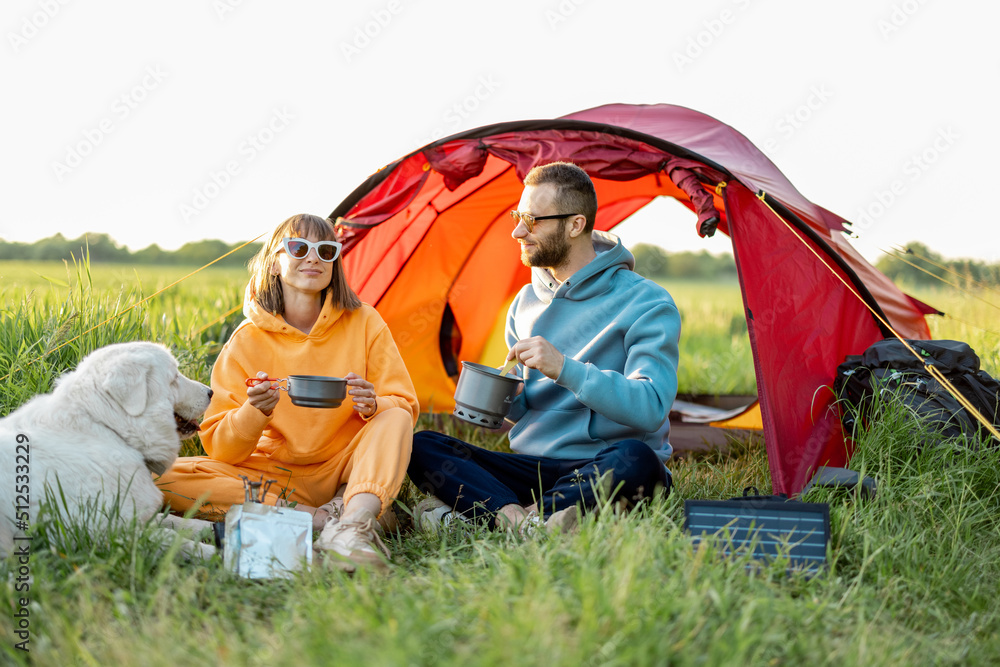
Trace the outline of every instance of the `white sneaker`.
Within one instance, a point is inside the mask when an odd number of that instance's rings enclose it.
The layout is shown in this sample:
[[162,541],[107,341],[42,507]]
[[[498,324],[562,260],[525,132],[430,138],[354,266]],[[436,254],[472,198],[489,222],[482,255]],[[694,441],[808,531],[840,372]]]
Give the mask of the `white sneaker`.
[[384,571],[388,569],[389,551],[378,535],[376,518],[370,512],[364,512],[362,517],[336,521],[329,521],[312,547],[316,550],[334,554],[346,560],[344,569],[353,572],[357,565],[368,566]]
[[539,535],[544,534],[546,526],[536,511],[532,510],[516,525],[517,531],[520,536],[526,538],[533,538]]
[[458,521],[463,521],[453,509],[434,496],[430,496],[417,504],[414,510],[415,522],[418,529],[423,532],[436,533],[451,527],[452,523]]
[[[340,486],[336,494],[332,500],[320,506],[314,516],[313,531],[322,531],[328,524],[339,522],[344,512],[344,497],[347,483]],[[399,525],[397,516],[391,507],[384,510],[377,523],[377,529],[380,535],[396,531]]]

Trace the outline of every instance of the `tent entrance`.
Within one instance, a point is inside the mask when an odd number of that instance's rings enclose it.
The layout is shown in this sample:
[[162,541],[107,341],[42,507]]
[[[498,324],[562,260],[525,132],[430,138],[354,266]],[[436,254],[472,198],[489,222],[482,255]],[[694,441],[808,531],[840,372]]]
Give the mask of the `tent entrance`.
[[[732,238],[751,344],[774,491],[796,493],[817,465],[837,465],[848,451],[833,412],[832,396],[817,391],[832,382],[836,367],[847,354],[858,354],[883,336],[870,313],[847,285],[852,285],[878,306],[897,331],[910,338],[930,337],[921,309],[854,251],[842,234],[848,222],[804,198],[765,155],[736,130],[704,114],[677,106],[612,104],[555,119],[509,122],[470,130],[426,145],[374,174],[339,204],[329,216],[338,224],[348,279],[364,301],[376,306],[391,329],[426,411],[452,411],[456,361],[471,360],[498,366],[507,348],[496,351],[494,333],[511,299],[530,276],[511,251],[509,211],[519,202],[524,174],[535,165],[565,159],[585,169],[596,185],[599,204],[596,229],[608,231],[658,197],[672,197],[701,216],[708,210],[719,212],[718,230]],[[771,211],[755,194],[765,190],[775,205]]]

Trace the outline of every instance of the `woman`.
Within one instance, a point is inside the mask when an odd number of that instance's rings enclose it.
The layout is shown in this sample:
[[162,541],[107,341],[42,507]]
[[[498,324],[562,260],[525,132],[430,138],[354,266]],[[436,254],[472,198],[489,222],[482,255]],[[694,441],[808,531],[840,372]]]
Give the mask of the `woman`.
[[[182,511],[203,502],[202,513],[223,511],[244,500],[243,474],[252,480],[275,479],[284,499],[313,514],[315,527],[324,529],[313,547],[341,554],[353,564],[384,564],[375,546],[383,548],[375,533],[377,518],[389,509],[403,482],[409,460],[418,405],[413,385],[386,324],[373,307],[363,303],[347,284],[334,229],[327,219],[304,214],[286,219],[274,231],[250,264],[251,278],[244,301],[245,320],[226,343],[212,371],[213,398],[201,426],[201,439],[208,457],[183,457],[158,481],[172,509]],[[248,388],[247,378],[284,378],[296,374],[343,376],[353,400],[331,410],[296,406],[279,391],[277,383],[264,381]],[[344,483],[343,512],[336,518],[334,495]]]

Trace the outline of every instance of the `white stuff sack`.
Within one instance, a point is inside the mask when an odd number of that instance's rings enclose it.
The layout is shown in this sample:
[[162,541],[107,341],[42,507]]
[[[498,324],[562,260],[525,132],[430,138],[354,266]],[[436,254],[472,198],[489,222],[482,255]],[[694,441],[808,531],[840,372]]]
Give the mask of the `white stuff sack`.
[[230,571],[246,578],[259,579],[279,577],[290,578],[293,572],[310,566],[312,561],[312,516],[308,513],[285,507],[280,508],[255,502],[249,502],[242,505],[233,505],[226,515],[224,546],[224,566]]

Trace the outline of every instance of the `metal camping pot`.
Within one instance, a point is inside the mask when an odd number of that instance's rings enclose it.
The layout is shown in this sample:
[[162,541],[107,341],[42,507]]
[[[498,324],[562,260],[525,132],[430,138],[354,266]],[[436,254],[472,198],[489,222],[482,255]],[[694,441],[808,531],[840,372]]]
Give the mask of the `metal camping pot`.
[[324,376],[302,375],[289,375],[287,379],[281,378],[247,378],[246,382],[247,386],[253,386],[262,382],[286,382],[287,388],[279,385],[279,389],[287,391],[292,403],[297,406],[316,408],[334,408],[339,407],[347,394],[347,381],[343,378]]
[[507,375],[501,376],[498,369],[477,363],[463,361],[461,372],[454,396],[456,404],[453,413],[457,417],[471,423],[493,429],[499,428],[510,409],[513,400],[517,393],[518,385],[523,382],[522,378]]

